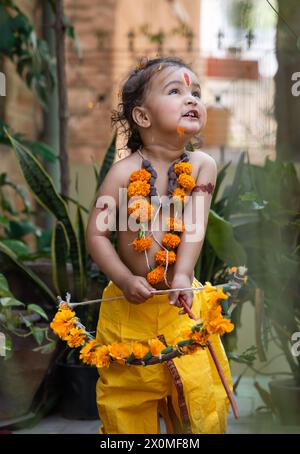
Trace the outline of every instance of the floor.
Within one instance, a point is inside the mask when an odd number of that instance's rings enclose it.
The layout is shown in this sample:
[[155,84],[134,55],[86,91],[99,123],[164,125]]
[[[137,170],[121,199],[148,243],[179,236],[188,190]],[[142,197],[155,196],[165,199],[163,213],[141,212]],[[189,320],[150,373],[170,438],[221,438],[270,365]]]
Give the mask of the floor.
[[[235,420],[232,413],[229,414],[228,423],[228,429],[227,433],[232,434],[300,434],[300,426],[282,426],[269,412],[260,412],[256,410],[263,405],[259,395],[253,385],[253,380],[250,378],[243,378],[238,388],[238,394],[236,398],[241,416],[239,420]],[[44,419],[35,426],[31,428],[24,429],[13,432],[15,434],[97,434],[100,422],[98,421],[91,421],[69,420],[62,418],[59,414],[49,416]],[[261,386],[267,387],[266,381],[259,379]],[[164,427],[162,423],[162,433],[165,433]]]

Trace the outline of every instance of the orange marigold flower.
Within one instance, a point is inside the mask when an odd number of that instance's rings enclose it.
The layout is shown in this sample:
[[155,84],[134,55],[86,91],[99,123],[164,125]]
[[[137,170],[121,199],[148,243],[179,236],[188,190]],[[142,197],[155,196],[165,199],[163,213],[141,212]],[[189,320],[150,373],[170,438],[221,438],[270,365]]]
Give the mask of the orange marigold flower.
[[166,233],[165,235],[164,233],[162,240],[162,244],[166,247],[168,247],[174,249],[178,247],[181,241],[179,236],[175,234],[170,233]]
[[229,272],[232,273],[236,273],[237,271],[237,267],[233,266],[234,267],[229,268]]
[[74,348],[78,347],[84,344],[85,343],[86,335],[85,331],[81,328],[77,327],[75,327],[71,329],[68,336],[67,335],[65,339],[67,342],[69,347]]
[[151,249],[152,245],[152,238],[150,237],[143,237],[145,238],[136,239],[132,242],[133,246],[134,249],[138,252],[143,252],[146,250],[147,250]]
[[177,175],[184,173],[189,174],[193,173],[192,172],[192,164],[188,162],[179,162],[181,163],[176,163],[174,166],[174,170]]
[[123,364],[125,363],[125,359],[129,356],[129,350],[128,346],[122,343],[115,343],[117,342],[113,343],[108,347],[110,355],[120,363]]
[[159,266],[155,268],[147,274],[147,281],[152,285],[156,284],[164,280],[164,271],[165,271],[164,267],[160,265],[161,266]]
[[187,190],[192,190],[195,186],[196,184],[194,178],[190,175],[188,175],[184,173],[181,173],[177,179],[177,180],[180,185],[181,186]]
[[145,199],[137,199],[139,200],[134,200],[129,203],[128,207],[128,211],[131,216],[138,222],[144,222],[150,219],[151,219],[152,215],[153,209],[152,205]]
[[146,346],[138,342],[134,341],[132,344],[132,352],[136,359],[141,359],[149,352],[149,348]]
[[149,181],[151,177],[151,173],[149,172],[145,169],[141,169],[133,172],[132,173],[130,177],[130,181],[135,181],[142,180],[147,182]]
[[205,324],[205,328],[209,334],[218,334],[220,335],[225,333],[226,332],[228,333],[234,330],[234,325],[227,319],[225,319],[221,316]]
[[159,356],[162,350],[163,350],[167,347],[158,339],[156,338],[148,340],[148,343],[150,347],[150,350],[153,356]]
[[181,219],[175,218],[171,217],[173,218],[167,218],[167,224],[168,230],[180,232],[183,232],[185,229],[183,221]]
[[95,353],[95,363],[96,367],[100,368],[104,367],[108,367],[110,363],[110,351],[108,346],[100,346],[96,348]]
[[173,192],[172,196],[174,201],[179,201],[183,203],[185,203],[187,200],[187,196],[185,190],[181,188],[177,187]]
[[95,359],[96,357],[94,349],[97,343],[98,342],[94,339],[92,339],[83,346],[80,351],[80,360],[89,365],[94,365],[96,364]]
[[132,182],[131,182],[128,187],[128,197],[130,198],[136,196],[142,196],[146,197],[149,194],[150,190],[150,183],[149,185],[146,181],[140,180]]
[[194,341],[201,345],[205,345],[208,340],[209,336],[206,332],[200,331],[201,332],[196,332],[191,335],[193,336],[191,336]]
[[[155,257],[156,261],[161,265],[166,265],[167,253],[165,250],[160,250],[156,252]],[[172,265],[176,260],[176,255],[174,251],[168,251],[168,265]]]
[[212,290],[212,288],[205,288],[204,293],[205,300],[209,303],[213,305],[217,303],[220,299],[228,299],[228,295],[227,294],[223,292],[222,288],[218,287],[217,290]]
[[69,334],[70,330],[74,327],[76,323],[75,312],[74,312],[69,309],[64,309],[58,311],[50,324],[51,329],[63,340],[65,340],[66,336]]

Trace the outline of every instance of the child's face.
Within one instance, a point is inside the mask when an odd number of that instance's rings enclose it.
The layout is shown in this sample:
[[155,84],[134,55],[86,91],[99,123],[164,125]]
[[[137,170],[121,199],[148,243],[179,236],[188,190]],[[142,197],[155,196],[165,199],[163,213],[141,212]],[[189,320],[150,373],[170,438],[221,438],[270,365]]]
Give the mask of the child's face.
[[[198,133],[205,125],[207,116],[205,107],[201,100],[201,91],[199,82],[195,74],[186,68],[179,68],[175,66],[168,67],[158,72],[151,80],[144,105],[150,116],[152,131],[169,134],[172,133],[191,137]],[[187,113],[191,111],[193,112],[188,117]]]

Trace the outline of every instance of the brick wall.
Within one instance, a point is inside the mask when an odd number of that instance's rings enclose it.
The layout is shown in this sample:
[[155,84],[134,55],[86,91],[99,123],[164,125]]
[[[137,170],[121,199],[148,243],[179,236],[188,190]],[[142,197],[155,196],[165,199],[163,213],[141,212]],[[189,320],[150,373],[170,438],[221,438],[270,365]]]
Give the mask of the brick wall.
[[67,67],[68,93],[70,116],[69,124],[70,150],[70,159],[74,162],[89,163],[100,160],[110,141],[110,114],[112,98],[111,91],[113,72],[113,61],[114,55],[111,51],[113,44],[113,35],[115,24],[115,11],[117,0],[99,0],[87,3],[83,0],[66,0],[66,13],[72,22],[80,39],[82,56],[78,56],[72,43],[68,42],[67,49]]

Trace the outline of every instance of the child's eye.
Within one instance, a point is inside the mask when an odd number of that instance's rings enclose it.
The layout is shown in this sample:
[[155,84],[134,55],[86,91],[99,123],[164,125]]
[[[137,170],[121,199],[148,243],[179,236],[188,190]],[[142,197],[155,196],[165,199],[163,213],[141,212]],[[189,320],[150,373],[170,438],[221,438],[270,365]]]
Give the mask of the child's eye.
[[169,91],[169,94],[172,94],[174,92],[178,93],[180,91],[176,88],[172,89]]
[[201,98],[201,93],[198,91],[196,91],[192,93],[194,95],[192,96],[196,96],[200,98]]

